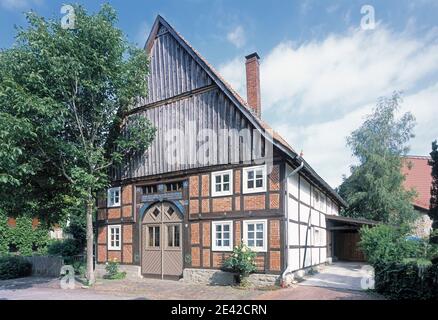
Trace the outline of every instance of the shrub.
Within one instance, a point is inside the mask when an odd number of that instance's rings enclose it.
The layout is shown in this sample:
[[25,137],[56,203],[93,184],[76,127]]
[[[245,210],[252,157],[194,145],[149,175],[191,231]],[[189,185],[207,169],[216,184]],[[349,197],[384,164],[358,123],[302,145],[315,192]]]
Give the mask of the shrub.
[[0,280],[12,279],[17,278],[30,276],[32,271],[32,264],[21,257],[15,256],[11,256],[7,257],[0,257]]
[[104,277],[106,279],[116,280],[119,279],[124,279],[126,276],[126,272],[120,272],[119,269],[119,264],[115,258],[114,260],[107,262],[105,269],[107,273]]
[[375,265],[375,287],[376,291],[390,298],[395,299],[426,300],[438,300],[438,264],[433,265],[430,261],[422,259],[418,260],[413,259],[409,259],[401,263],[397,262],[387,263],[380,263]]
[[405,259],[413,258],[415,259],[424,258],[428,259],[431,251],[431,247],[425,240],[410,240],[408,239],[410,228],[406,226],[396,227],[382,224],[371,228],[363,227],[360,231],[361,240],[359,244],[367,259],[372,265],[383,263],[401,262]]
[[52,241],[49,245],[47,249],[48,254],[51,255],[56,256],[67,257],[65,258],[72,257],[78,255],[82,253],[82,249],[78,242],[74,239],[67,239],[63,240],[58,240]]
[[246,285],[246,278],[252,273],[256,271],[256,266],[255,261],[256,253],[251,251],[245,244],[241,243],[240,245],[235,247],[230,257],[229,257],[224,261],[223,270],[228,271],[234,272],[238,274],[237,282],[242,285]]

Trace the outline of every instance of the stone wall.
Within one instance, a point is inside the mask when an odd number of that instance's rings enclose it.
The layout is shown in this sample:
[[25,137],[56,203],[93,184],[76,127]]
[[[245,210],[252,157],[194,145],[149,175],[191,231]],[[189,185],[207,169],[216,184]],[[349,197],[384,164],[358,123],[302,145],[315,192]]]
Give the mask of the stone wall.
[[[204,269],[197,269],[185,268],[183,274],[183,281],[200,284],[209,285],[233,285],[235,282],[233,273],[225,272],[220,270]],[[251,274],[248,278],[250,285],[257,287],[276,285],[280,284],[280,275],[264,274]]]

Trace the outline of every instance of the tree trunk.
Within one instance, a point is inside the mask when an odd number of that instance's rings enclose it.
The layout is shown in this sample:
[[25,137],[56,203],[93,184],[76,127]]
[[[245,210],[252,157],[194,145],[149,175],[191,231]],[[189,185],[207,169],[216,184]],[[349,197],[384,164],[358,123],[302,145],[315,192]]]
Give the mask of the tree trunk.
[[87,277],[89,285],[93,285],[95,281],[94,269],[93,262],[93,248],[94,242],[93,227],[93,223],[94,203],[92,198],[90,194],[90,197],[87,202],[87,212],[86,216],[87,234],[86,236],[87,240],[87,250],[86,248],[87,255],[86,259],[87,263]]

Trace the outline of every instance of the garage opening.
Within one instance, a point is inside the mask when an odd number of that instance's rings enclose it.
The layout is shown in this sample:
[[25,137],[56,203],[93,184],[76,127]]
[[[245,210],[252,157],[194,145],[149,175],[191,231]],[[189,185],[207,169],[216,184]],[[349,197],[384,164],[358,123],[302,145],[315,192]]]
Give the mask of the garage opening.
[[373,226],[377,224],[377,222],[369,220],[337,216],[326,216],[327,221],[328,239],[328,250],[327,255],[332,258],[333,261],[344,261],[365,262],[366,258],[359,246],[360,238],[359,230],[363,225]]

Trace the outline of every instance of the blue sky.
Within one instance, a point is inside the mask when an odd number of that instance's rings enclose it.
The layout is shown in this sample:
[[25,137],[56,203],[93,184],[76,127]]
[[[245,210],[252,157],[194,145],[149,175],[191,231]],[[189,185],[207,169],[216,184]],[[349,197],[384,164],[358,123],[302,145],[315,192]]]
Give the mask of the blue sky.
[[[388,95],[394,90],[403,90],[405,99],[402,111],[412,111],[417,118],[416,137],[412,141],[411,154],[425,155],[429,152],[431,140],[438,138],[438,44],[438,0],[333,1],[313,0],[302,1],[214,0],[182,0],[166,1],[162,0],[128,1],[107,1],[115,7],[119,15],[119,25],[133,42],[143,45],[157,14],[161,14],[178,31],[245,97],[244,56],[256,50],[261,57],[262,115],[273,127],[281,132],[296,150],[303,149],[307,161],[333,186],[337,186],[353,161],[345,144],[345,137],[360,124],[379,96]],[[14,25],[25,25],[23,12],[32,9],[44,16],[61,18],[60,7],[69,1],[37,0],[0,0],[0,48],[11,47],[14,37]],[[376,27],[370,31],[360,28],[362,5],[371,5],[375,8]],[[103,1],[75,1],[82,4],[90,11],[98,10]]]

